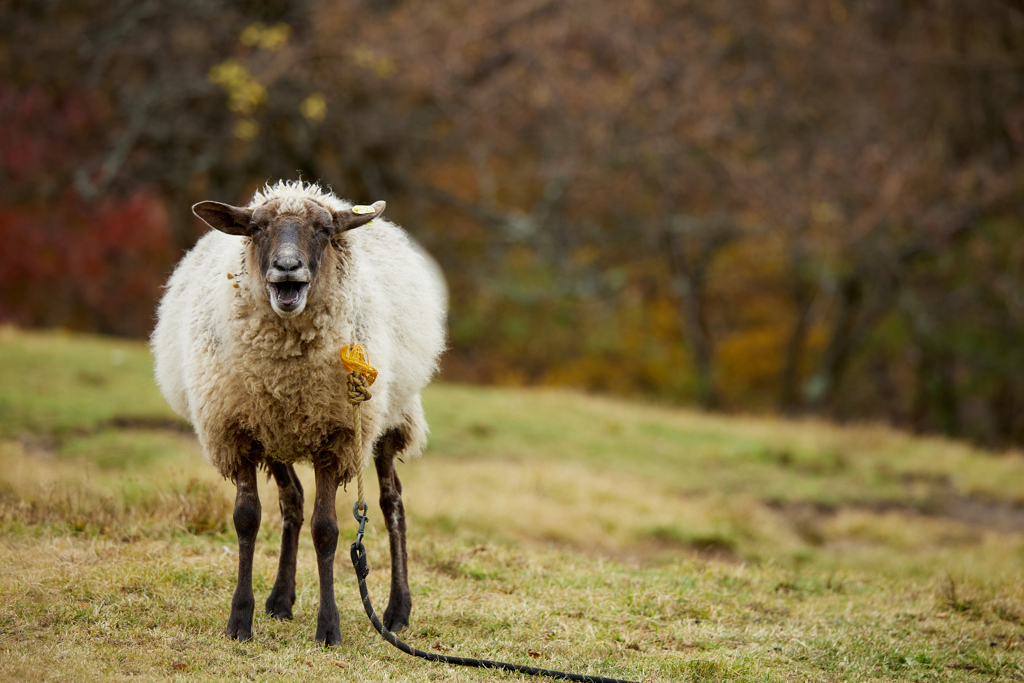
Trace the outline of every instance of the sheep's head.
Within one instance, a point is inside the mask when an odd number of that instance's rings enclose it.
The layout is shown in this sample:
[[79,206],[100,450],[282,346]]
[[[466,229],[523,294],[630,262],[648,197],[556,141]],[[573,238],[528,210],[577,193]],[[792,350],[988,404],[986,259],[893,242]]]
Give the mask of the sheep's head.
[[379,201],[370,206],[359,206],[332,211],[316,201],[299,198],[274,199],[252,208],[242,208],[212,201],[199,202],[193,206],[193,212],[211,227],[228,234],[249,237],[270,304],[279,316],[287,318],[300,314],[305,308],[309,290],[316,278],[326,250],[341,233],[365,224],[380,215],[385,207],[385,202]]

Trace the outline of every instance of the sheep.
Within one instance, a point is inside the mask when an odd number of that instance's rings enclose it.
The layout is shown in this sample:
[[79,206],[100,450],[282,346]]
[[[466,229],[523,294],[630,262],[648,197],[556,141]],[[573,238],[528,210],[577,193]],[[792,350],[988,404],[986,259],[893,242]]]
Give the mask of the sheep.
[[[210,201],[196,203],[192,211],[214,230],[204,235],[175,268],[158,308],[157,323],[151,339],[157,384],[172,408],[192,423],[206,458],[237,487],[233,515],[239,545],[238,576],[225,633],[240,642],[251,638],[254,607],[252,571],[255,542],[261,519],[256,470],[262,466],[277,483],[283,522],[282,544],[276,579],[264,608],[275,619],[292,619],[298,538],[303,521],[303,490],[293,466],[309,460],[315,472],[315,500],[310,524],[321,584],[315,641],[329,647],[342,642],[333,584],[333,567],[339,532],[335,507],[337,490],[373,459],[380,485],[380,504],[389,535],[392,570],[390,595],[383,623],[396,632],[408,626],[412,598],[408,587],[405,513],[394,458],[421,454],[428,434],[419,393],[435,373],[445,344],[446,288],[438,266],[399,227],[381,218],[385,202],[356,207],[314,184],[281,181],[258,192],[246,208]],[[340,347],[362,343],[379,372],[371,401],[361,404],[362,450],[356,453],[352,407],[347,401]]]

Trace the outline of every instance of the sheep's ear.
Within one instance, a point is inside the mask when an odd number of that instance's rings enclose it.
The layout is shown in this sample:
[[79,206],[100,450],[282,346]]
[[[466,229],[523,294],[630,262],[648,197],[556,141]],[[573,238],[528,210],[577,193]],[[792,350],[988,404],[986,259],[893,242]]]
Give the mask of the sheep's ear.
[[378,201],[369,206],[361,205],[357,205],[350,208],[338,211],[332,213],[333,223],[335,230],[340,233],[364,225],[382,214],[386,205],[385,201]]
[[196,204],[192,207],[193,213],[200,218],[212,228],[231,235],[250,236],[250,224],[253,212],[251,209],[245,209],[213,201],[204,201]]

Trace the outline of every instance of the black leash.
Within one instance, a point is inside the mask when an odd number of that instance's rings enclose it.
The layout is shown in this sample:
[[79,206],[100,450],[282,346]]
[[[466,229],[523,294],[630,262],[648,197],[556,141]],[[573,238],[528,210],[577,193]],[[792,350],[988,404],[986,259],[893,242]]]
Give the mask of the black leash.
[[[352,545],[350,552],[353,565],[357,576],[360,594],[365,611],[374,627],[384,639],[400,650],[410,655],[431,661],[462,666],[504,670],[525,675],[542,676],[585,683],[638,683],[633,681],[595,676],[569,673],[509,663],[453,656],[448,656],[416,649],[403,642],[393,633],[386,629],[373,610],[365,580],[369,572],[367,557],[362,541],[368,516],[359,512],[361,503],[357,502],[353,508],[353,513],[359,524],[356,540]],[[362,503],[364,511],[366,506]]]

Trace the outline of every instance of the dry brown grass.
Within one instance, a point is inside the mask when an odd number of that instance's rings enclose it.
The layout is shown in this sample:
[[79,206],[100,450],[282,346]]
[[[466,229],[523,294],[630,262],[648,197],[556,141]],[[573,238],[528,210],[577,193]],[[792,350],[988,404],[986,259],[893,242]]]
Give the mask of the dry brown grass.
[[[425,397],[434,437],[427,457],[400,467],[409,512],[413,623],[407,639],[426,649],[651,681],[1021,680],[1024,676],[1024,535],[1017,524],[1024,461],[1018,453],[990,454],[951,441],[913,438],[878,426],[840,428],[819,422],[719,417],[560,392],[436,386]],[[440,667],[406,658],[374,635],[361,612],[344,548],[353,534],[351,490],[338,497],[343,534],[337,569],[344,646],[328,652],[312,646],[317,594],[314,556],[307,530],[301,535],[296,621],[280,623],[258,614],[252,643],[236,644],[222,637],[237,560],[230,510],[233,491],[202,459],[196,443],[152,396],[145,350],[137,345],[86,338],[26,334],[9,330],[0,335],[0,352],[19,361],[0,365],[0,407],[19,405],[1,418],[0,457],[0,680],[230,679],[285,680],[507,680],[512,676]],[[268,593],[276,566],[280,521],[275,488],[259,482],[264,511],[254,576],[258,601]],[[380,604],[388,591],[387,544],[379,511],[371,504],[371,593]],[[83,401],[61,384],[81,376],[78,367],[93,373]],[[307,490],[313,489],[309,469],[299,469]],[[132,400],[121,393],[149,392]]]

